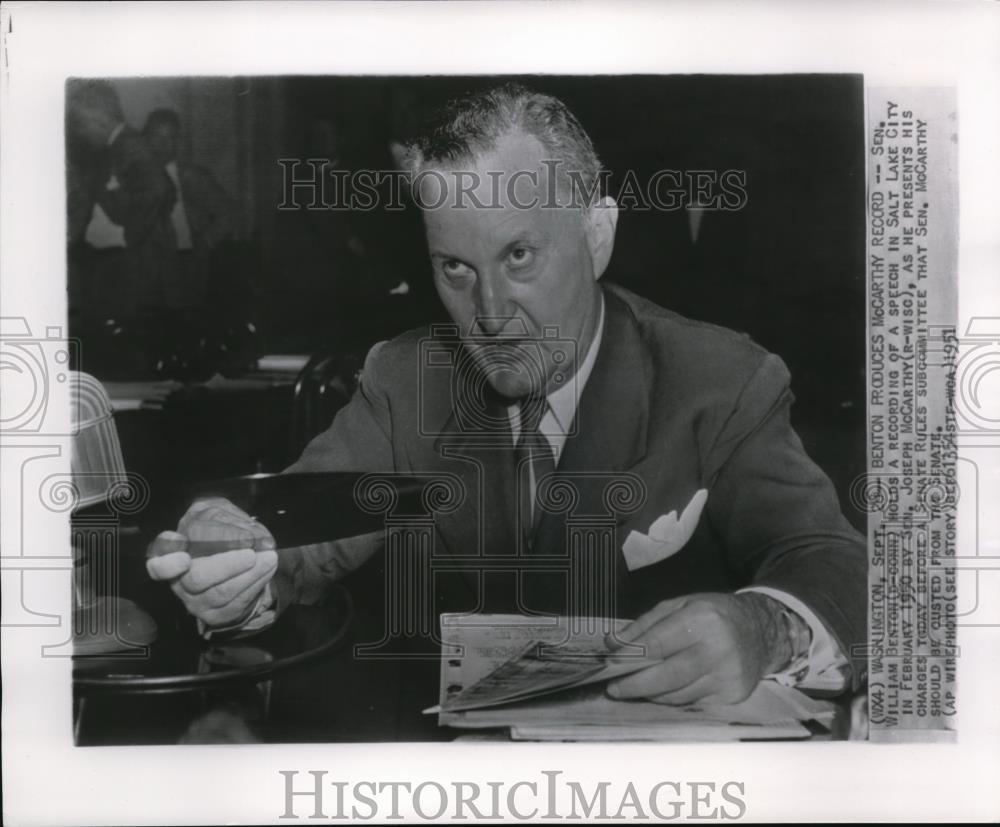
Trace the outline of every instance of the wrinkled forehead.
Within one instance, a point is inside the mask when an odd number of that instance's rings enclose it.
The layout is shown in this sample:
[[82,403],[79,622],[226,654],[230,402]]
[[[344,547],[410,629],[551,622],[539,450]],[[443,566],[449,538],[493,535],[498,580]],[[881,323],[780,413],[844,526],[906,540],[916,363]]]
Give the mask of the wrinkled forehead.
[[469,262],[485,257],[490,259],[501,256],[515,244],[569,251],[573,246],[585,244],[584,225],[580,210],[562,207],[554,209],[546,208],[543,203],[534,203],[526,206],[507,203],[495,208],[480,207],[459,203],[449,203],[438,207],[422,209],[424,224],[432,254],[455,256]]

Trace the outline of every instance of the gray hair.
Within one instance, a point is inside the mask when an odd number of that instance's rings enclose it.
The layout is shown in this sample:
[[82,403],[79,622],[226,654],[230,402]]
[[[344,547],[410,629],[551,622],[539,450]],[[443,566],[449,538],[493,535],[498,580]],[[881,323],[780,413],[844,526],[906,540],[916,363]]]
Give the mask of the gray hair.
[[557,163],[557,180],[564,186],[569,186],[574,203],[592,203],[599,195],[601,164],[590,138],[575,116],[562,101],[552,96],[535,92],[519,84],[509,83],[452,99],[431,114],[420,134],[405,143],[402,167],[412,176],[435,164],[451,164],[472,159],[495,148],[499,139],[510,133],[519,132],[535,137],[551,156],[550,160]]

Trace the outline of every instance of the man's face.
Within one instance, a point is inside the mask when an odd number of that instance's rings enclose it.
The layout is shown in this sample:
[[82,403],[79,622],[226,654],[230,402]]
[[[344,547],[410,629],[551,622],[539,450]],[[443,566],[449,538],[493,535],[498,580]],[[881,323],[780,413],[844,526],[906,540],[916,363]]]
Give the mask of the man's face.
[[[595,334],[599,313],[599,278],[607,261],[594,263],[594,234],[600,233],[586,212],[572,206],[544,206],[553,200],[547,169],[541,162],[550,156],[536,138],[516,133],[500,139],[494,149],[459,168],[443,168],[423,178],[420,192],[436,288],[451,318],[458,325],[469,353],[492,387],[506,398],[517,399],[532,394],[553,392],[573,375]],[[554,330],[561,343],[545,336]],[[567,338],[576,344],[575,349],[564,346]],[[556,351],[569,354],[561,361]]]
[[99,150],[105,147],[109,137],[116,125],[116,120],[111,114],[96,106],[79,105],[73,108],[70,113],[72,131],[91,149]]
[[172,124],[163,122],[156,124],[150,128],[147,134],[147,140],[150,151],[156,160],[162,164],[166,164],[176,159],[179,146],[179,130]]

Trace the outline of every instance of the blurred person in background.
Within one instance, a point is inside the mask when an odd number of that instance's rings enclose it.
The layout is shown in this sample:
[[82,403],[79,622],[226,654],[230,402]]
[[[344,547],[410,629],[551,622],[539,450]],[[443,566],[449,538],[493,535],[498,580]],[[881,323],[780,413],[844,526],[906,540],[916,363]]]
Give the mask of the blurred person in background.
[[182,126],[178,114],[171,109],[161,108],[150,112],[142,132],[150,153],[169,178],[177,195],[170,214],[174,246],[174,274],[166,286],[165,305],[197,321],[205,311],[211,276],[212,253],[220,243],[232,237],[235,207],[231,199],[211,171],[205,167],[179,159],[182,136]]
[[[140,349],[105,340],[128,329],[148,328],[142,317],[155,318],[171,274],[170,262],[175,246],[170,217],[177,193],[162,165],[153,157],[142,137],[126,123],[116,89],[106,80],[70,79],[66,93],[67,183],[67,225],[69,249],[69,307],[74,334],[93,344],[88,355],[102,371],[129,374],[146,370]],[[121,360],[135,360],[125,365]]]

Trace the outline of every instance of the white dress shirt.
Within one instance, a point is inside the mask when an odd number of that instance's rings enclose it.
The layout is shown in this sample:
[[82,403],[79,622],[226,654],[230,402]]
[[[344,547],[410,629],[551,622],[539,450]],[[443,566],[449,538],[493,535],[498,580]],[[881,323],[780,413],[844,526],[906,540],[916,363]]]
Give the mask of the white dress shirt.
[[184,251],[193,249],[192,233],[186,212],[182,190],[180,182],[178,167],[176,160],[172,160],[166,164],[165,169],[175,188],[176,198],[171,215],[171,220],[175,235],[178,250]]

